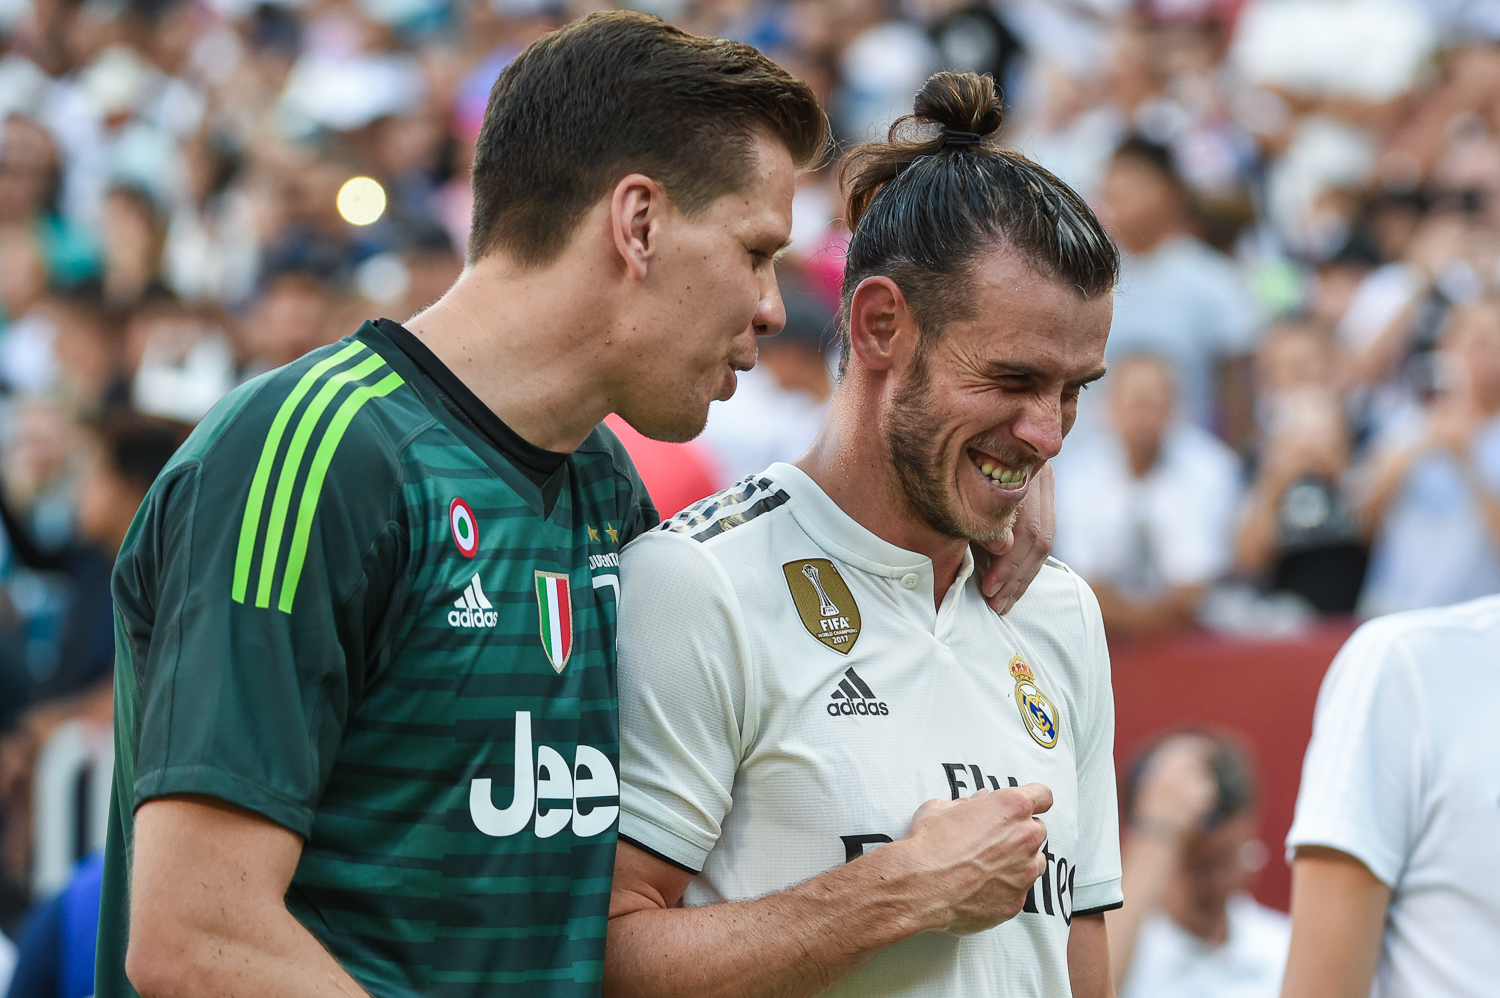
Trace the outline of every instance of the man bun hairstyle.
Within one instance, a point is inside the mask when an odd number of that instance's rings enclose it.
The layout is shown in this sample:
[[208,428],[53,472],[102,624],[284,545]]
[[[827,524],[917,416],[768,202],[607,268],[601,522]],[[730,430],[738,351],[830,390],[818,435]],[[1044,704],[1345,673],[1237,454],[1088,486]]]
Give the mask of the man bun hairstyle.
[[1011,248],[1040,273],[1074,288],[1084,300],[1112,292],[1119,274],[1119,252],[1086,202],[1059,178],[1020,154],[997,146],[1004,112],[992,78],[984,74],[942,72],[931,77],[916,96],[913,113],[895,121],[886,141],[867,142],[849,153],[841,172],[852,236],[844,278],[840,326],[847,360],[849,310],[855,288],[869,276],[884,275],[896,281],[927,338],[938,334],[946,323],[972,318],[970,268],[977,258],[1000,243]]
[[828,144],[828,123],[814,92],[746,43],[693,36],[654,17],[628,10],[594,14],[542,37],[519,55],[502,73],[492,89],[477,142],[472,174],[474,199],[468,263],[496,250],[506,252],[523,266],[541,266],[554,260],[572,237],[585,212],[627,174],[640,172],[661,183],[674,205],[689,215],[704,211],[721,196],[745,187],[755,165],[754,138],[762,133],[785,145],[799,169],[822,157]]

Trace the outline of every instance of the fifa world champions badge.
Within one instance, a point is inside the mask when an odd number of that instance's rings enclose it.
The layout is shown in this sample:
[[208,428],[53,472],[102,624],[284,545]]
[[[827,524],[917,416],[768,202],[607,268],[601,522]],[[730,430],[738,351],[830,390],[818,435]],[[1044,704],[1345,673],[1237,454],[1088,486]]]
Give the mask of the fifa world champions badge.
[[790,593],[801,621],[811,636],[827,647],[846,656],[859,638],[862,623],[859,609],[845,581],[830,560],[814,558],[784,563],[783,569]]
[[1009,672],[1016,683],[1015,696],[1021,717],[1031,737],[1044,748],[1053,748],[1058,740],[1060,721],[1059,711],[1038,688],[1032,670],[1018,654],[1009,661]]

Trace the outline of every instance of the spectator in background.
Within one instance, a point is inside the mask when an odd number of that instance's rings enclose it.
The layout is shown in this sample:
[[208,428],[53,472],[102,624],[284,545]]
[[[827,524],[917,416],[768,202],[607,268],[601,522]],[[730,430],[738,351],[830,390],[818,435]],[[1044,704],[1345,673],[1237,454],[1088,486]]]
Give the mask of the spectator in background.
[[826,349],[834,313],[801,281],[778,273],[787,324],[777,335],[760,339],[757,367],[738,376],[739,385],[731,399],[713,402],[701,441],[710,449],[723,475],[722,481],[711,491],[769,467],[771,463],[793,461],[807,449],[820,427],[833,388]]
[[1197,426],[1177,420],[1172,369],[1167,362],[1145,354],[1116,361],[1108,378],[1108,429],[1077,442],[1077,450],[1056,461],[1057,555],[1090,582],[1099,600],[1107,629],[1117,634],[1151,634],[1191,623],[1204,594],[1231,565],[1230,525],[1240,489],[1238,459],[1226,445]]
[[1500,298],[1491,296],[1450,316],[1439,357],[1445,387],[1425,413],[1413,413],[1393,426],[1373,459],[1367,497],[1361,511],[1366,531],[1374,538],[1370,568],[1360,600],[1360,613],[1370,616],[1401,610],[1444,605],[1500,591]]
[[1295,593],[1323,614],[1353,614],[1365,571],[1367,552],[1359,527],[1354,496],[1349,482],[1350,444],[1342,407],[1334,382],[1334,347],[1328,334],[1310,325],[1282,325],[1271,330],[1257,354],[1258,421],[1262,429],[1255,476],[1235,543],[1237,571],[1265,581],[1267,589]]
[[343,332],[334,326],[334,292],[324,280],[309,270],[289,267],[269,276],[255,308],[249,313],[241,324],[239,341],[244,354],[241,359],[242,377],[246,379],[291,362],[316,347],[335,341]]
[[1264,849],[1257,839],[1256,782],[1246,752],[1229,738],[1201,733],[1179,733],[1164,737],[1142,753],[1132,765],[1123,793],[1127,822],[1122,853],[1126,906],[1107,915],[1112,971],[1119,998],[1277,998],[1292,928],[1285,914],[1260,905],[1245,892],[1249,875],[1264,862]]
[[1206,244],[1195,233],[1190,192],[1175,171],[1169,149],[1138,137],[1127,140],[1113,155],[1101,186],[1101,215],[1125,252],[1108,347],[1110,363],[1133,354],[1150,353],[1170,361],[1184,418],[1197,426],[1217,430],[1234,444],[1242,443],[1249,430],[1251,409],[1247,359],[1254,347],[1262,319],[1229,259]]
[[[103,852],[98,850],[81,861],[68,885],[57,895],[37,905],[27,918],[18,942],[14,972],[4,998],[90,998],[94,993],[95,950],[103,868]],[[5,978],[0,967],[0,983]]]
[[[13,557],[31,569],[61,573],[69,592],[56,663],[29,691],[30,705],[14,728],[0,737],[0,813],[8,819],[0,826],[7,861],[30,834],[31,775],[38,752],[58,726],[73,717],[88,716],[109,724],[114,658],[114,621],[109,579],[113,563],[137,509],[156,476],[187,434],[181,425],[122,411],[109,414],[99,424],[93,450],[77,489],[78,542],[60,550],[44,550],[6,501],[0,500],[0,516]],[[12,878],[22,871],[4,870]]]
[[158,284],[166,236],[150,194],[139,187],[122,185],[111,188],[105,198],[102,228],[104,248],[103,296],[106,303],[113,312],[127,311],[142,301],[152,284]]

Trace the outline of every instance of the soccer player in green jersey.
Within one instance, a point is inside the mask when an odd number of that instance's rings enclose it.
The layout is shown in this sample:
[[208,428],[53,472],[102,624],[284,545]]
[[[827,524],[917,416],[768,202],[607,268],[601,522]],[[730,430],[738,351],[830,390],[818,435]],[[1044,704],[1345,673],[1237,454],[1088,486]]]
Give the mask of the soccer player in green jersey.
[[795,170],[823,151],[827,124],[812,92],[744,44],[692,37],[647,16],[597,15],[543,38],[515,60],[494,87],[474,160],[474,221],[466,271],[444,298],[403,325],[385,319],[237,389],[208,415],[153,485],[117,562],[116,770],[99,938],[97,995],[587,996],[599,993],[619,803],[614,637],[619,547],[658,519],[625,453],[600,422],[612,410],[652,437],[689,439],[755,356],[755,336],[777,332],[784,321],[771,262],[789,237]]

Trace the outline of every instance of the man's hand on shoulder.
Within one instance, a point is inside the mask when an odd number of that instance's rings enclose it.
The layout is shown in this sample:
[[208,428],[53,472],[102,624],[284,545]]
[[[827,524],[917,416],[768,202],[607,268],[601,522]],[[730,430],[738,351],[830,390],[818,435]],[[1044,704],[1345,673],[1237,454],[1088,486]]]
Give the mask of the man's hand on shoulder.
[[1047,462],[1033,477],[1031,489],[1019,507],[1008,539],[972,545],[977,571],[981,572],[981,590],[992,609],[1004,616],[1024,594],[1051,552],[1055,537],[1055,480],[1051,465]]

